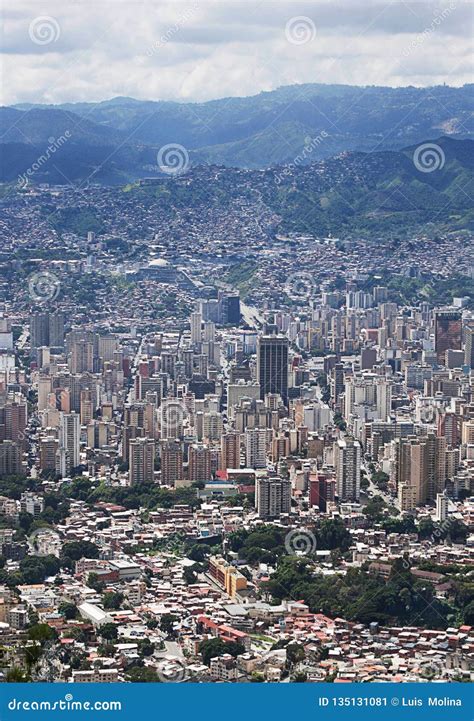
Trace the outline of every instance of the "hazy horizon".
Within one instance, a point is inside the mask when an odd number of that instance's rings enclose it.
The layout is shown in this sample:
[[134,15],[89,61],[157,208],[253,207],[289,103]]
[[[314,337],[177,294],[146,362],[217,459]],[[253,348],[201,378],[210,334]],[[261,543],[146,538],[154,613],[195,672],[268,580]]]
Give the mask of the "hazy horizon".
[[447,87],[453,89],[472,86],[474,82],[457,85],[451,85],[448,83],[443,83],[435,85],[418,86],[414,85],[393,86],[385,85],[352,85],[348,83],[315,83],[308,82],[304,83],[297,83],[290,85],[283,85],[270,90],[262,90],[245,95],[225,96],[221,96],[202,101],[181,99],[148,98],[141,98],[134,96],[127,96],[119,95],[101,98],[103,99],[85,101],[81,100],[71,100],[63,102],[51,103],[46,103],[30,101],[20,101],[3,107],[16,107],[28,105],[36,105],[59,106],[72,104],[77,105],[85,103],[98,104],[112,103],[114,101],[121,100],[137,102],[166,103],[170,103],[185,104],[189,103],[200,104],[210,103],[231,98],[236,100],[253,98],[265,94],[275,93],[286,88],[299,87],[314,85],[319,85],[325,87],[342,87],[359,88],[364,90],[369,88],[380,89],[402,90],[410,88],[423,89],[433,89],[439,87]]

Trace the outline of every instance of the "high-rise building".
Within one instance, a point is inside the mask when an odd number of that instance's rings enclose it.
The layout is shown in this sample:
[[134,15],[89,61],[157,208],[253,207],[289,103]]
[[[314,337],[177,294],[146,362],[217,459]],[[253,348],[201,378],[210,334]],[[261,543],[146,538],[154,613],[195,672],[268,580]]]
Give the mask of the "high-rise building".
[[0,443],[0,476],[22,475],[23,473],[20,450],[18,444],[10,440],[5,440]]
[[77,374],[88,372],[93,372],[94,368],[94,347],[92,343],[84,339],[80,339],[72,343],[70,358],[69,356],[69,366],[72,374]]
[[36,349],[42,346],[49,346],[49,314],[45,312],[35,312],[30,314],[29,322],[30,326],[30,345],[32,350]]
[[267,430],[264,428],[252,428],[245,431],[245,441],[246,463],[247,468],[262,469],[266,468],[267,463],[266,459],[267,443]]
[[465,343],[464,358],[464,362],[469,368],[474,369],[474,327],[467,327],[465,330]]
[[285,405],[288,403],[288,361],[289,341],[285,336],[270,335],[259,337],[257,343],[257,379],[260,385],[260,398],[263,400],[268,393],[276,393],[280,395]]
[[155,443],[152,439],[144,437],[145,438],[136,438],[131,440],[129,446],[129,481],[131,486],[143,483],[152,483],[154,479]]
[[436,497],[436,520],[439,522],[444,522],[448,518],[449,500],[447,496],[443,493],[438,493]]
[[43,346],[58,348],[64,347],[64,315],[61,311],[50,312],[35,312],[30,315],[30,344],[33,351]]
[[161,471],[161,480],[162,484],[171,485],[177,481],[184,479],[183,466],[183,452],[181,442],[174,440],[160,441]]
[[392,452],[391,481],[396,484],[401,511],[411,511],[418,505],[426,502],[429,491],[429,480],[430,464],[433,469],[433,460],[430,456],[428,441],[427,437],[412,437],[393,440]]
[[188,479],[193,482],[206,482],[211,480],[211,456],[209,448],[208,448],[202,444],[197,443],[190,446],[189,451]]
[[336,363],[331,371],[330,382],[330,396],[332,405],[336,407],[340,407],[340,397],[344,390],[344,367],[342,363]]
[[40,441],[40,467],[41,471],[56,471],[57,454],[59,447],[59,440],[53,436],[47,436]]
[[291,481],[286,479],[276,478],[258,478],[256,484],[255,505],[260,518],[265,519],[277,518],[282,514],[286,514],[290,513],[291,507]]
[[444,362],[446,350],[450,349],[457,350],[461,350],[462,336],[462,315],[460,311],[442,310],[435,311],[435,350],[439,364]]
[[68,413],[61,413],[60,422],[59,444],[61,449],[67,452],[69,468],[68,471],[78,466],[80,462],[80,418],[78,413],[74,412]]
[[58,310],[49,314],[49,332],[48,345],[53,348],[63,348],[64,344],[64,337],[65,333],[64,328],[64,314]]
[[337,441],[335,452],[335,457],[337,492],[339,501],[358,501],[360,494],[361,458],[361,446],[358,440],[350,438],[342,438]]
[[438,436],[433,433],[427,434],[427,461],[428,465],[427,472],[428,476],[427,481],[427,498],[433,502],[439,493],[443,492],[446,484],[446,438],[442,436]]
[[229,324],[234,325],[238,325],[240,322],[241,313],[240,308],[240,298],[238,293],[232,293],[224,291],[219,291],[218,297],[219,309],[219,322],[224,325]]
[[316,474],[309,477],[309,503],[310,507],[318,507],[321,513],[326,513],[328,503],[335,502],[336,482],[334,478],[328,478],[323,474]]
[[229,433],[223,434],[221,438],[221,467],[224,471],[229,468],[234,469],[240,468],[240,434],[233,432]]
[[201,332],[202,322],[203,318],[201,313],[197,311],[191,313],[190,323],[191,327],[191,344],[199,344],[201,341]]

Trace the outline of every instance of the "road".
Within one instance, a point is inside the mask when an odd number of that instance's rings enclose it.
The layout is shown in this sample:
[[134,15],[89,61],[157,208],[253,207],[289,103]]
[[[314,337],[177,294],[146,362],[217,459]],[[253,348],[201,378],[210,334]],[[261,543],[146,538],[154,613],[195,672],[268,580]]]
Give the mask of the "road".
[[248,325],[258,331],[263,324],[264,319],[260,312],[254,307],[241,302],[240,305],[241,313],[244,320]]

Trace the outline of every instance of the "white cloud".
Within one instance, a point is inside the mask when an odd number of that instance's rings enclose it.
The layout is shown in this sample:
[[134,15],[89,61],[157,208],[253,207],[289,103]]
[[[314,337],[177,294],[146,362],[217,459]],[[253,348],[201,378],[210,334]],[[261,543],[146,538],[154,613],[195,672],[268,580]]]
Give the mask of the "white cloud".
[[[27,101],[55,103],[78,100],[99,100],[119,95],[153,99],[204,100],[217,97],[246,95],[288,84],[311,82],[390,85],[430,85],[444,83],[457,86],[470,81],[472,4],[461,0],[403,2],[399,0],[317,0],[313,2],[294,0],[237,2],[222,0],[60,0],[16,0],[13,9],[4,13],[3,72],[4,104]],[[285,35],[285,25],[293,16],[306,16],[315,24],[315,38],[306,44],[291,44]],[[61,31],[50,43],[36,42],[31,37],[31,23],[39,16],[52,17]]]

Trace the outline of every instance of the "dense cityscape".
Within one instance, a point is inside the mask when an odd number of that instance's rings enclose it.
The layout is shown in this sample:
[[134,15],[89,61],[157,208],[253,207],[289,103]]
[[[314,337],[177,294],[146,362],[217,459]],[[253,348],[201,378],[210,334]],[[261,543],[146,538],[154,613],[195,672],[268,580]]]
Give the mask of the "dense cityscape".
[[[131,682],[473,681],[474,668],[474,242],[470,231],[433,227],[387,235],[345,233],[344,237],[280,231],[278,214],[260,197],[235,198],[225,207],[185,207],[165,224],[154,203],[165,184],[187,183],[187,175],[112,188],[90,185],[79,191],[46,183],[7,189],[2,198],[2,245],[0,264],[0,673],[4,681]],[[193,170],[195,183],[220,176],[224,169]],[[239,170],[243,186],[250,171]]]

